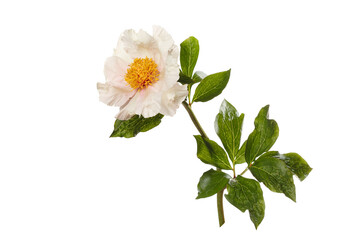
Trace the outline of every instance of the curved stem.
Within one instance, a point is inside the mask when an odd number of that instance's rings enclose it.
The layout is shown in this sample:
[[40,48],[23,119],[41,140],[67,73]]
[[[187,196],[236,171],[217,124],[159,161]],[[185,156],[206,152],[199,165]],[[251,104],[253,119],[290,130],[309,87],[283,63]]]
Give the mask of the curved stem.
[[188,113],[195,126],[199,132],[201,136],[208,139],[208,137],[203,129],[200,124],[191,108],[187,102],[183,101],[182,104],[184,106]]
[[[224,189],[217,193],[217,208],[218,212],[219,226],[221,227],[225,222],[224,212],[223,205],[223,193],[225,189],[224,187]],[[220,169],[217,170],[221,171]]]
[[[209,139],[205,132],[201,126],[194,113],[189,105],[186,101],[183,101],[182,104],[188,113],[192,121],[202,137]],[[218,212],[219,226],[221,227],[225,222],[224,212],[223,205],[223,195],[224,189],[217,193],[217,208]],[[221,169],[217,167],[217,171],[221,171]]]

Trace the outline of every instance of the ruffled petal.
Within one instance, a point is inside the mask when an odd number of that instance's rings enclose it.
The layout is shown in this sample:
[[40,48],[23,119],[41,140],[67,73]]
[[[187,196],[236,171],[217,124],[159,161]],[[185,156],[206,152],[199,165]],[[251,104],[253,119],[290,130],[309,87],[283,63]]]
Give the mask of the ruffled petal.
[[124,54],[119,51],[125,51],[128,56],[132,60],[136,58],[144,58],[146,57],[153,58],[157,51],[157,44],[154,38],[143,30],[139,30],[139,32],[134,32],[136,31],[132,30],[126,30],[121,36],[119,40],[117,48],[114,52],[119,55]]
[[167,56],[169,49],[171,49],[173,47],[174,43],[174,41],[170,35],[171,34],[168,34],[166,30],[159,26],[153,26],[153,36],[154,38],[157,42],[158,47],[160,51],[163,56]]
[[176,111],[179,107],[179,106],[185,99],[188,93],[188,91],[186,85],[182,85],[175,83],[172,88],[168,89],[168,91],[164,92],[162,95],[162,107],[160,112],[164,115],[168,115],[171,116],[175,115]]
[[178,66],[179,51],[178,47],[174,43],[172,37],[161,27],[157,26],[153,26],[153,34],[154,38],[157,42],[159,51],[161,55],[159,61],[159,69],[162,73],[160,77],[167,82],[167,86],[168,88],[172,87],[174,83],[178,81],[179,75],[179,64]]
[[136,32],[132,29],[128,29],[130,30],[125,30],[121,35],[118,41],[118,43],[116,49],[116,54],[117,52],[120,56],[121,52],[119,51],[124,51],[126,52],[129,48],[130,50],[136,48]]
[[104,73],[107,83],[115,87],[130,91],[132,90],[131,88],[124,79],[126,74],[129,63],[122,59],[122,58],[115,56],[113,56],[108,58],[105,62],[104,69]]
[[163,72],[164,80],[169,88],[176,84],[179,78],[179,67],[178,63],[179,53],[178,47],[176,45],[172,45],[174,46],[168,51],[168,55],[166,60],[165,71]]
[[134,94],[134,92],[133,91],[129,91],[119,88],[114,87],[108,84],[109,83],[102,84],[104,83],[97,83],[97,87],[99,94],[99,100],[104,103],[110,106],[116,106],[120,107],[124,105]]
[[134,115],[141,115],[145,117],[145,118],[152,117],[159,113],[161,108],[161,92],[159,92],[159,89],[153,86],[150,86],[145,89],[137,92],[133,98],[124,106],[120,108],[120,112],[116,116],[117,119],[122,120],[126,120],[130,118]]

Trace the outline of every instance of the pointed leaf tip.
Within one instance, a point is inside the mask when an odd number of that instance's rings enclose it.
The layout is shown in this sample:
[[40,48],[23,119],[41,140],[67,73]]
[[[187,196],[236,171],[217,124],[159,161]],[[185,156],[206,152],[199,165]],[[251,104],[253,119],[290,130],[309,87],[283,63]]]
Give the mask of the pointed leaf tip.
[[204,78],[199,84],[195,90],[194,96],[193,97],[193,101],[196,102],[206,102],[212,99],[221,94],[224,89],[229,81],[231,69],[227,71],[221,72],[209,75]]
[[288,153],[286,154],[278,154],[276,157],[283,161],[288,167],[300,180],[301,181],[305,180],[305,178],[309,175],[312,170],[312,169],[309,165],[299,154],[295,153]]
[[261,109],[258,114],[254,122],[255,128],[248,138],[245,153],[245,158],[247,163],[249,164],[253,162],[255,158],[259,156],[263,153],[269,150],[273,146],[277,139],[279,134],[279,129],[277,124],[275,120],[268,118],[269,105],[267,105]]
[[293,179],[293,174],[283,161],[276,157],[277,152],[268,152],[259,157],[249,168],[254,177],[260,182],[263,182],[265,186],[269,188],[272,192],[284,193],[287,197],[296,202],[296,194],[295,187]]
[[229,103],[225,98],[220,107],[219,112],[216,117],[214,126],[216,132],[228,154],[230,159],[234,164],[236,157],[239,150],[241,138],[243,120],[244,118],[244,114],[239,115],[239,114],[235,107]]
[[259,183],[255,180],[246,178],[239,175],[235,179],[231,179],[228,184],[228,194],[225,195],[225,197],[230,203],[244,213],[247,209],[249,212],[250,218],[254,225],[257,230],[258,227],[263,219],[265,215],[265,204],[262,190]]
[[185,40],[180,44],[180,62],[182,71],[187,77],[192,78],[193,73],[195,66],[196,65],[199,53],[199,43],[197,39],[195,37],[191,36]]

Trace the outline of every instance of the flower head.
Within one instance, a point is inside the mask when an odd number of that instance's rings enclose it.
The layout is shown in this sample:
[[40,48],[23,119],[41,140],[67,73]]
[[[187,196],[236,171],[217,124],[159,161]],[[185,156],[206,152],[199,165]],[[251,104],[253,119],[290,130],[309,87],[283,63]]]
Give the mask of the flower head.
[[180,85],[177,81],[179,77],[179,67],[178,63],[179,51],[172,38],[163,28],[156,26],[153,29],[153,37],[142,30],[136,32],[133,30],[126,30],[120,37],[113,56],[108,58],[105,63],[104,71],[106,82],[97,84],[100,101],[112,106],[116,106],[120,107],[120,111],[116,116],[117,119],[126,120],[130,118],[134,115],[141,115],[146,118],[154,116],[159,113],[172,116],[174,115],[181,102],[186,98],[188,92],[186,86]]

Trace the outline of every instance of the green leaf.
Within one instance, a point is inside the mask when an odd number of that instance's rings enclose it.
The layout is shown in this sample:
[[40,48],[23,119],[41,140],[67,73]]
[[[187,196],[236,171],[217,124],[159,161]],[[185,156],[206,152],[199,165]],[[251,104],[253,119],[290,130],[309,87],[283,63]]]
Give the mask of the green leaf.
[[211,140],[204,138],[200,135],[196,135],[194,136],[197,142],[197,157],[203,162],[207,164],[209,164],[222,169],[231,170],[232,168],[228,160],[227,154],[226,153],[222,147],[221,147],[215,142]]
[[119,120],[117,119],[114,124],[114,129],[110,137],[122,137],[129,138],[134,137],[140,132],[145,132],[159,125],[163,116],[163,115],[159,113],[153,117],[147,118],[142,117],[144,116],[138,115],[134,115],[131,119],[127,120]]
[[215,122],[215,130],[227,152],[232,162],[234,162],[238,151],[239,151],[243,120],[244,118],[244,114],[239,115],[237,111],[228,101],[224,100],[221,105],[220,110],[216,117]]
[[216,171],[212,169],[210,169],[210,170],[204,173],[200,179],[198,185],[197,184],[198,191],[198,195],[196,199],[204,198],[209,197],[217,193],[225,188],[231,176],[225,173],[220,171]]
[[245,152],[247,141],[247,139],[242,145],[240,149],[238,150],[236,155],[234,164],[241,164],[246,162],[245,159]]
[[265,204],[262,190],[259,183],[252,179],[248,179],[243,177],[239,175],[235,179],[231,179],[228,184],[227,191],[229,192],[224,196],[230,203],[243,212],[249,210],[250,219],[251,219],[255,226],[256,229],[263,219],[265,214]]
[[223,90],[226,86],[229,80],[230,76],[231,68],[227,71],[221,72],[209,75],[202,80],[197,87],[194,94],[193,99],[194,102],[205,102],[210,100],[219,95]]
[[273,145],[277,139],[279,134],[279,129],[277,124],[275,120],[268,119],[269,104],[261,109],[258,115],[255,120],[255,128],[253,132],[249,136],[247,142],[245,153],[245,158],[247,163],[249,164],[253,162],[257,156],[259,156],[263,153],[269,150]]
[[194,82],[191,78],[187,76],[180,70],[179,75],[179,77],[178,82],[184,85],[185,84],[193,84]]
[[307,177],[312,170],[312,169],[308,164],[299,154],[295,153],[288,153],[286,154],[280,154],[276,156],[278,158],[283,161],[292,172],[302,181]]
[[200,71],[196,71],[194,74],[193,79],[194,83],[197,83],[202,81],[207,75],[208,74],[204,74],[206,73]]
[[191,36],[184,41],[180,44],[180,61],[182,72],[187,76],[191,78],[198,58],[199,52],[199,43],[197,39],[195,37]]
[[308,164],[299,154],[295,153],[279,154],[279,152],[275,151],[270,151],[266,153],[265,153],[260,157],[263,158],[268,157],[266,158],[273,157],[282,160],[293,174],[294,174],[302,181],[307,177],[312,170],[312,169]]
[[261,155],[261,158],[270,157],[275,157],[279,156],[279,152],[277,151],[269,151]]
[[293,180],[293,174],[283,161],[277,158],[276,155],[277,152],[268,152],[257,159],[249,168],[254,177],[259,181],[264,183],[265,187],[266,186],[272,191],[280,193],[284,193],[284,194],[295,202],[296,198],[295,186]]

